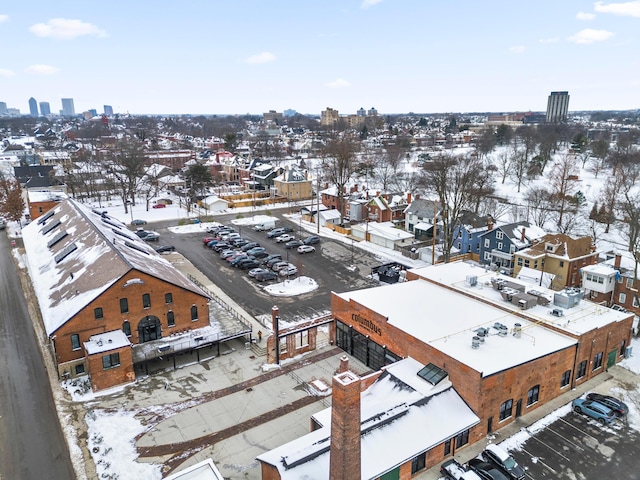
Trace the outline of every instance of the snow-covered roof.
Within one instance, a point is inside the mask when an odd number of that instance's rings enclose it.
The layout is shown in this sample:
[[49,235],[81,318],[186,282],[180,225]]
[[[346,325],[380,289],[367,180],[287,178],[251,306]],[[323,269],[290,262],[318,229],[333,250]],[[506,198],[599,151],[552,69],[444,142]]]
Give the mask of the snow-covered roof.
[[[413,234],[404,230],[395,227],[394,222],[368,222],[368,234],[395,241],[406,240],[414,238]],[[359,229],[363,230],[367,229],[367,225],[358,224],[351,227],[354,229]]]
[[50,335],[87,305],[130,271],[137,271],[206,297],[207,295],[196,286],[144,241],[140,239],[122,223],[114,218],[93,211],[72,199],[67,199],[23,229],[23,237],[29,271],[42,314],[46,332]]
[[555,275],[549,273],[523,266],[518,272],[516,278],[532,285],[538,285],[546,288],[550,288],[555,277]]
[[[366,390],[361,394],[361,432],[362,478],[374,479],[421,453],[430,449],[479,423],[478,418],[446,379],[434,386],[417,375],[424,366],[412,358],[406,358],[387,367],[380,377]],[[256,458],[277,467],[282,480],[289,480],[305,478],[329,478],[329,455],[331,427],[331,407],[316,414],[313,418],[323,427],[304,436],[261,455]]]
[[64,192],[54,191],[38,191],[28,190],[27,193],[29,203],[48,202],[58,201],[62,201],[68,198]]
[[105,352],[132,345],[125,333],[121,329],[108,332],[92,335],[88,341],[84,343],[85,349],[89,355]]

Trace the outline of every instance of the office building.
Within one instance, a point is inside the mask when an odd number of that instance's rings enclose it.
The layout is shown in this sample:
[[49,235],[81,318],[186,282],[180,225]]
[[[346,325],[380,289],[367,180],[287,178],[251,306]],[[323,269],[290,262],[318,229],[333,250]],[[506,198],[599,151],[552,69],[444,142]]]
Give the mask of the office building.
[[72,98],[63,98],[61,99],[62,105],[61,115],[65,117],[74,117],[75,113],[74,102]]
[[32,97],[28,100],[29,106],[30,116],[34,117],[38,117],[39,116],[38,105],[36,99]]
[[113,107],[110,105],[104,105],[104,114],[108,116],[113,116]]
[[569,93],[566,91],[559,91],[557,92],[553,92],[549,95],[546,116],[546,123],[559,123],[566,122],[569,102]]
[[40,110],[40,114],[43,116],[49,116],[51,113],[50,106],[49,102],[40,102],[39,104]]
[[339,114],[338,110],[327,107],[327,109],[321,112],[321,126],[334,126],[339,120]]

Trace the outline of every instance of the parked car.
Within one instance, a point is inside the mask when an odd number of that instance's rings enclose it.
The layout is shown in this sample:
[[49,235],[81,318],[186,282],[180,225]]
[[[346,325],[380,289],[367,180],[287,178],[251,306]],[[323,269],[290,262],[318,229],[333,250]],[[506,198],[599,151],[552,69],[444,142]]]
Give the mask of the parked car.
[[574,412],[586,415],[596,420],[602,424],[610,424],[615,418],[615,412],[606,406],[594,401],[579,398],[572,401],[572,405]]
[[236,251],[235,250],[225,249],[220,252],[220,258],[225,260],[230,257],[234,255],[235,255]]
[[296,239],[286,242],[285,247],[285,248],[290,249],[298,248],[299,246],[303,245],[302,241],[297,239]]
[[443,475],[447,478],[453,480],[483,480],[473,471],[469,470],[462,465],[455,459],[449,459],[441,465],[440,472]]
[[247,240],[241,237],[233,239],[230,243],[238,248],[244,247],[246,245],[250,243],[252,243]]
[[261,282],[273,280],[277,279],[278,277],[277,273],[276,273],[272,271],[267,271],[260,273],[256,274],[255,278],[256,280]]
[[219,252],[223,251],[224,250],[228,250],[231,246],[228,242],[218,241],[219,242],[212,247],[214,251]]
[[239,257],[245,258],[249,258],[248,257],[244,252],[236,251],[234,249],[233,254],[232,254],[224,258],[230,263],[235,259]]
[[239,253],[239,254],[234,255],[229,258],[228,259],[231,266],[238,267],[240,262],[244,260],[246,260],[252,258],[243,253]]
[[207,233],[216,233],[221,229],[224,227],[221,225],[214,225],[207,228]]
[[147,224],[147,221],[140,219],[134,219],[133,221],[132,219],[131,225],[136,226],[143,225]]
[[310,245],[302,245],[297,248],[297,252],[300,254],[311,253],[315,252],[315,247],[314,247]]
[[235,232],[232,232],[221,236],[221,239],[225,241],[230,241],[236,238],[240,238],[240,234]]
[[257,267],[252,269],[248,272],[249,277],[255,278],[256,275],[260,273],[268,272],[270,271],[266,269],[261,267]]
[[275,226],[275,220],[270,220],[258,224],[253,227],[255,231],[263,231],[273,229]]
[[153,205],[152,208],[156,209],[165,208],[166,206],[165,204],[161,203],[157,203]]
[[289,263],[284,261],[280,261],[275,263],[271,266],[272,271],[278,272],[281,269],[286,267],[290,264]]
[[305,245],[309,245],[316,244],[320,242],[320,237],[317,235],[311,235],[303,240],[303,242]]
[[478,474],[478,476],[484,480],[510,480],[507,476],[494,465],[476,457],[469,460],[468,464],[471,470]]
[[218,240],[214,237],[210,236],[207,236],[203,238],[203,243],[204,245],[208,245],[211,241],[216,240]]
[[267,263],[269,261],[273,259],[282,259],[282,254],[278,253],[274,254],[271,254],[266,257],[263,259],[263,263]]
[[281,276],[290,276],[294,275],[298,273],[298,270],[296,266],[292,264],[288,264],[288,265],[278,270],[278,274]]
[[270,230],[267,234],[267,237],[270,238],[274,238],[286,233],[284,229],[284,228],[281,227]]
[[248,242],[248,243],[244,245],[240,250],[247,251],[256,247],[260,247],[259,246],[258,242]]
[[290,227],[286,226],[282,227],[281,227],[284,231],[284,233],[290,233],[294,231],[294,229]]
[[586,397],[587,400],[594,401],[605,406],[609,407],[618,416],[624,416],[628,414],[629,410],[628,406],[620,400],[614,397],[600,394],[592,392],[587,394]]
[[487,462],[495,464],[498,468],[508,475],[512,480],[522,480],[525,476],[525,471],[515,460],[511,455],[498,445],[492,444],[488,444],[482,454],[482,456]]
[[283,234],[275,238],[277,243],[286,243],[296,238],[288,234]]
[[205,245],[208,247],[208,248],[213,248],[217,243],[219,243],[219,240],[214,239],[212,240]]
[[269,255],[267,251],[265,250],[250,250],[248,253],[257,259],[261,260]]
[[273,257],[271,258],[267,257],[263,260],[263,264],[269,268],[272,268],[275,263],[281,262],[283,261],[281,256],[279,254],[277,257]]
[[259,261],[253,258],[249,258],[243,260],[237,264],[237,267],[244,270],[249,269],[257,268],[260,264]]
[[155,251],[159,253],[171,252],[175,251],[175,246],[171,245],[164,245],[155,248]]
[[134,233],[140,238],[142,238],[148,234],[148,231],[145,230],[141,228],[138,228]]
[[160,235],[156,232],[151,231],[147,231],[145,236],[141,237],[141,238],[146,241],[158,241],[160,237]]

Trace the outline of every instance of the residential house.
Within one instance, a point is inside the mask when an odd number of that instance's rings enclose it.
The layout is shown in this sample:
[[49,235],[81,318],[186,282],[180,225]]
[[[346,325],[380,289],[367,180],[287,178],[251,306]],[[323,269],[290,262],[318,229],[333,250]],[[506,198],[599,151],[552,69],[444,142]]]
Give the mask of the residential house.
[[461,253],[469,253],[473,255],[476,260],[479,258],[481,241],[480,236],[493,228],[494,224],[493,218],[489,215],[485,216],[481,216],[471,211],[464,211],[456,221],[453,232],[454,241],[453,246]]
[[413,233],[418,240],[432,238],[434,220],[437,222],[440,217],[441,206],[437,201],[419,198],[416,194],[416,198],[409,202],[408,206],[405,208],[404,213],[405,224],[404,229],[408,232]]
[[529,247],[536,241],[543,237],[546,233],[540,228],[527,222],[518,222],[504,225],[497,226],[479,235],[480,241],[479,261],[481,264],[490,265],[494,268],[511,275],[513,271],[515,263],[514,258],[514,253]]
[[553,276],[550,288],[557,290],[561,290],[566,287],[579,287],[583,281],[579,270],[586,266],[596,264],[599,256],[592,244],[591,237],[587,236],[579,238],[573,238],[564,234],[546,234],[530,247],[514,252],[515,262],[513,276],[517,276],[522,267],[527,267]]
[[300,169],[296,166],[291,166],[283,171],[281,175],[273,179],[273,185],[276,191],[276,195],[285,198],[290,202],[295,202],[301,200],[306,200],[311,199],[313,195],[312,180],[309,179],[308,172]]

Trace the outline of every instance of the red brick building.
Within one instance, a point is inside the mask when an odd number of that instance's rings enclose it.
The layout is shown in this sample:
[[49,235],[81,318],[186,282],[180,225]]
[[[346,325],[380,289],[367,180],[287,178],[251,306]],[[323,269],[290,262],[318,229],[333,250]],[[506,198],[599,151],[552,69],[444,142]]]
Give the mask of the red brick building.
[[60,376],[64,378],[87,374],[91,376],[92,388],[96,390],[134,381],[133,366],[137,348],[147,347],[165,337],[207,327],[210,323],[207,295],[119,221],[87,208],[69,198],[23,229],[23,235],[28,264],[46,332],[51,342]]

